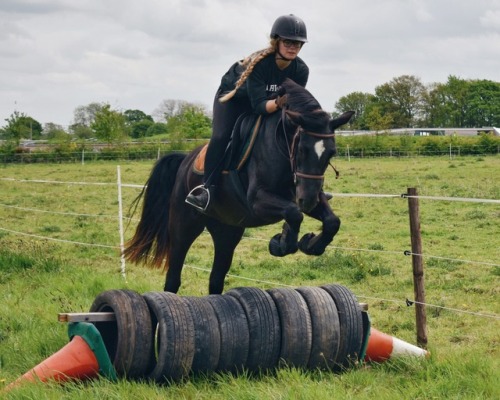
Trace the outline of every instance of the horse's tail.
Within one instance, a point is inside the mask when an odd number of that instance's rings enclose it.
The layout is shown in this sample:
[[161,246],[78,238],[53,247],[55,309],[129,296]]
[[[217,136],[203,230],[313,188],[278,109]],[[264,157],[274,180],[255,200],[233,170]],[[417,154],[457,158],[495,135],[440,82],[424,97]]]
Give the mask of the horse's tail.
[[168,254],[170,243],[170,239],[168,231],[169,219],[170,200],[176,179],[176,176],[181,163],[187,155],[174,153],[163,157],[155,165],[145,186],[139,195],[135,200],[132,207],[136,206],[144,195],[144,199],[141,218],[134,235],[127,243],[124,252],[126,259],[134,263],[142,263],[160,268],[165,258],[168,259]]

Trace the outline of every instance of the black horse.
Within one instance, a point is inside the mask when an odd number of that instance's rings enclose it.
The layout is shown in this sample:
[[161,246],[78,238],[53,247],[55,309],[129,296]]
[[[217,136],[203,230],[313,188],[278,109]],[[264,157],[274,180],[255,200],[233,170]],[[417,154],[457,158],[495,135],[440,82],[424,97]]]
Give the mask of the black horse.
[[[141,262],[160,267],[164,262],[167,272],[164,290],[176,293],[181,285],[181,273],[187,252],[194,241],[206,227],[214,242],[215,252],[209,284],[209,294],[219,294],[223,292],[224,280],[232,262],[234,252],[243,235],[245,228],[263,226],[285,220],[282,231],[270,240],[269,252],[276,257],[294,253],[299,249],[308,255],[321,255],[339,230],[341,220],[333,213],[323,189],[324,175],[332,157],[336,152],[334,130],[349,121],[354,112],[347,112],[335,119],[322,109],[319,103],[307,90],[287,79],[280,89],[287,94],[287,103],[281,113],[277,112],[264,118],[256,125],[254,116],[246,116],[236,125],[232,141],[242,141],[247,131],[255,130],[251,151],[246,144],[247,160],[236,170],[230,167],[223,173],[207,212],[203,214],[184,202],[189,191],[202,183],[202,177],[193,165],[203,147],[188,154],[170,154],[159,160],[153,169],[144,189],[138,197],[135,204],[144,196],[142,215],[134,236],[126,245],[125,257],[132,262]],[[298,239],[303,213],[322,222],[322,231],[317,235],[309,233]]]

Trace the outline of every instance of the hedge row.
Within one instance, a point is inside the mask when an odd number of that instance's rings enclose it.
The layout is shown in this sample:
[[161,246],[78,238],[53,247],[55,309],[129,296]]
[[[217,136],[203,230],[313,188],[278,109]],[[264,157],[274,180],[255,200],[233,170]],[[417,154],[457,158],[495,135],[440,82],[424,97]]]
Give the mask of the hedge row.
[[[500,136],[484,135],[472,137],[456,137],[452,136],[436,137],[393,136],[385,135],[343,136],[339,135],[337,139],[337,155],[352,157],[402,157],[450,155],[455,156],[478,155],[491,155],[500,154]],[[201,142],[191,141],[156,143],[122,143],[114,145],[81,143],[48,144],[38,147],[17,147],[11,144],[0,145],[0,163],[49,163],[121,160],[147,160],[156,159],[160,156],[173,151],[187,152],[198,146]]]

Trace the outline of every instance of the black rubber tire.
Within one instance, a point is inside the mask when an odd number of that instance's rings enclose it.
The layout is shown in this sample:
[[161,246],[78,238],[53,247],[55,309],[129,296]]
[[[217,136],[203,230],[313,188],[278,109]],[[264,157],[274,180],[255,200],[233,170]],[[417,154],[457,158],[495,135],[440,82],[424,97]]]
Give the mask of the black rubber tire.
[[118,376],[132,379],[144,377],[150,367],[152,350],[153,346],[151,320],[148,306],[140,294],[130,290],[109,290],[98,294],[90,308],[90,312],[115,312],[116,321],[108,322],[98,322],[94,323],[101,335],[109,356]]
[[230,296],[216,295],[205,296],[205,298],[212,306],[217,316],[221,339],[220,346],[220,355],[218,365],[216,371],[235,372],[242,371],[247,361],[249,349],[249,332],[247,319],[243,308],[235,298]]
[[335,302],[338,312],[340,324],[340,337],[339,350],[337,358],[337,363],[340,368],[348,368],[358,361],[361,350],[363,339],[363,325],[362,312],[356,297],[347,287],[336,284],[323,285],[321,288],[328,292]]
[[175,294],[168,292],[150,292],[143,295],[150,310],[154,336],[153,335],[154,350],[156,357],[148,377],[156,382],[171,381],[177,381],[188,375],[191,369],[195,350],[194,325],[190,310],[183,300]]
[[340,328],[337,310],[334,301],[328,293],[319,287],[301,287],[296,289],[302,296],[307,304],[310,314],[312,326],[312,341],[311,352],[308,364],[308,368],[313,369],[333,369],[335,365],[339,344]]
[[272,298],[266,291],[253,287],[241,287],[229,290],[224,296],[231,296],[238,300],[243,308],[248,322],[249,336],[249,350],[246,367],[251,372],[263,371],[276,368],[279,360],[281,343],[281,329],[278,311]]
[[307,304],[303,298],[296,290],[289,288],[272,288],[267,291],[274,301],[276,305],[280,319],[281,335],[280,365],[299,368],[306,368],[308,364],[312,345],[312,327],[310,314]]
[[217,368],[220,356],[221,336],[217,316],[211,304],[203,297],[184,297],[183,300],[188,306],[191,312],[194,324],[195,346],[195,351],[191,370],[193,374],[200,373],[207,373],[215,371]]

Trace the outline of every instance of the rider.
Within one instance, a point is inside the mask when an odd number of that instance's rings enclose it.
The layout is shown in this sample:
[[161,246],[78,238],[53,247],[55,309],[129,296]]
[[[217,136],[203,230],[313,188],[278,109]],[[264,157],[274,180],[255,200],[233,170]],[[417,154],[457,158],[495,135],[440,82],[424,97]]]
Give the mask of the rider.
[[203,184],[193,189],[186,198],[187,203],[202,211],[206,211],[222,168],[222,160],[231,136],[234,124],[239,116],[248,111],[258,114],[271,114],[280,109],[286,102],[286,95],[277,97],[279,87],[287,77],[304,87],[308,81],[309,69],[302,59],[297,56],[307,39],[307,32],[305,24],[301,18],[291,14],[278,17],[272,27],[270,37],[270,47],[256,52],[232,65],[223,78],[214,98],[213,111],[212,134],[208,147],[205,160]]

